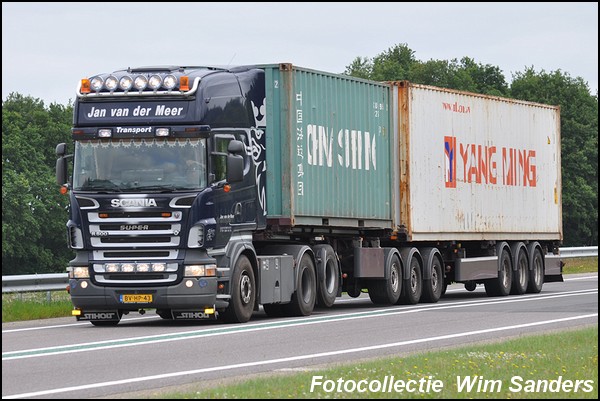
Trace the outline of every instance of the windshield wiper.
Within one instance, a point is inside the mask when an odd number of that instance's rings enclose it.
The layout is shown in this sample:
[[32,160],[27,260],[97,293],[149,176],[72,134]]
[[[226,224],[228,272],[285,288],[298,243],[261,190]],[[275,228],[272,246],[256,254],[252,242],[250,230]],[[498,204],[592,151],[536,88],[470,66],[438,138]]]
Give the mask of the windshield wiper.
[[177,187],[171,184],[164,184],[160,185],[152,184],[154,185],[149,185],[131,186],[127,188],[127,190],[144,191],[156,191],[169,192],[178,189]]
[[102,179],[88,179],[81,188],[81,190],[106,190],[106,191],[110,190],[118,192],[122,192],[121,187],[110,180]]

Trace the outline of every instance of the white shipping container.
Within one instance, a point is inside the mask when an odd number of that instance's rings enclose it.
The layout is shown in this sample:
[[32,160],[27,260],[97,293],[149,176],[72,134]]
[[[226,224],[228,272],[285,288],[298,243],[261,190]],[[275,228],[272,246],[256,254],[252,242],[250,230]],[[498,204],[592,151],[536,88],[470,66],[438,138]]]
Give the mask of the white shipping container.
[[394,184],[400,191],[395,200],[394,224],[405,230],[409,240],[417,241],[440,240],[562,240],[562,224],[560,158],[560,111],[559,107],[395,81],[394,99],[399,119],[395,121],[398,147],[392,155],[399,161]]

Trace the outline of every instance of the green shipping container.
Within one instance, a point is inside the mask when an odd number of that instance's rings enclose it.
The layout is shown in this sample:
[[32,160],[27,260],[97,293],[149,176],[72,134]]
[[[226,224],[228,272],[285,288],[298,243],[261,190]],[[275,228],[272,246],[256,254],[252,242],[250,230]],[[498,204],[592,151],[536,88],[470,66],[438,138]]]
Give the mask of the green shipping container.
[[392,226],[391,161],[393,152],[392,139],[392,112],[390,108],[391,88],[385,84],[297,67],[290,64],[262,65],[265,71],[266,93],[266,115],[267,213],[269,218],[289,219],[292,226],[313,226],[387,228]]

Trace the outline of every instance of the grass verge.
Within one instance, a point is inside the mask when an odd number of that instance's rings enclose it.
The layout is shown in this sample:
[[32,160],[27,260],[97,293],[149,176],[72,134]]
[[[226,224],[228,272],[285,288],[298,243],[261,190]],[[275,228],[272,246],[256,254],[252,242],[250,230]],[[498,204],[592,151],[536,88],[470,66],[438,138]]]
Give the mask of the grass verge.
[[185,399],[268,399],[337,398],[344,399],[363,398],[452,399],[485,398],[496,399],[598,399],[598,330],[597,326],[542,335],[529,335],[504,342],[396,357],[338,366],[290,375],[274,374],[233,384],[209,388],[199,386],[195,391],[155,395],[156,398]]

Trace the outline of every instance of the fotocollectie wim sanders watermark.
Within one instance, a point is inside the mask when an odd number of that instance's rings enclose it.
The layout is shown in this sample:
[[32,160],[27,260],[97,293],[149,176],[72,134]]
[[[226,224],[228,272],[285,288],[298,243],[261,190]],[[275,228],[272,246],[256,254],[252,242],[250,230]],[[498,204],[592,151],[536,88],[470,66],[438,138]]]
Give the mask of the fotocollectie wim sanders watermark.
[[[448,386],[461,393],[497,393],[505,391],[516,393],[589,393],[594,391],[595,380],[565,379],[562,375],[552,379],[526,379],[520,376],[514,376],[507,382],[495,379],[488,379],[482,376],[456,376],[456,381]],[[377,379],[347,380],[343,378],[331,379],[322,376],[316,375],[311,378],[310,393],[322,391],[326,393],[441,393],[446,387],[446,383],[431,376],[407,380],[397,379],[392,375]]]

